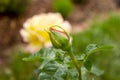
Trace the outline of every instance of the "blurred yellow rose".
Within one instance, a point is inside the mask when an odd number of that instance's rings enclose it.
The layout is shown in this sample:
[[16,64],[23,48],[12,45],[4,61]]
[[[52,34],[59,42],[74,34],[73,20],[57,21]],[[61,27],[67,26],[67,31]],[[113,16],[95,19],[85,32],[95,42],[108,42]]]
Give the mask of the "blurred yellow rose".
[[66,30],[66,32],[70,33],[71,31],[71,26],[68,21],[64,21],[62,17],[59,13],[47,13],[49,14],[44,14],[36,15],[26,21],[23,25],[24,28],[20,30],[20,33],[23,38],[24,41],[28,43],[29,43],[28,49],[29,51],[29,47],[31,51],[30,52],[38,51],[39,49],[43,47],[47,47],[51,45],[50,39],[48,33],[46,32],[46,28],[47,29],[54,25],[58,25],[62,27],[62,28]]

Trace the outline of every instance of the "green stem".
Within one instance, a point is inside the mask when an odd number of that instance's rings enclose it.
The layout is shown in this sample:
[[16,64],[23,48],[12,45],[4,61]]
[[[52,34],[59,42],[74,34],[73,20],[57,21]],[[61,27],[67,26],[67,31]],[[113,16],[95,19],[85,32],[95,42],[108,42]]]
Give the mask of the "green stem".
[[79,67],[78,63],[73,54],[71,50],[68,54],[70,57],[77,70],[79,74],[79,80],[83,80],[81,78],[81,66]]

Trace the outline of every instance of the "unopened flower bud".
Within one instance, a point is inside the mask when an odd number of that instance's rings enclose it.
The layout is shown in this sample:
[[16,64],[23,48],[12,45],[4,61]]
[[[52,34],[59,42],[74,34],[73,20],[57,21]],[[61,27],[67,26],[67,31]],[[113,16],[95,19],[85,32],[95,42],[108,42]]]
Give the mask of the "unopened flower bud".
[[65,51],[67,51],[70,47],[70,42],[69,44],[70,39],[69,36],[66,31],[62,28],[56,25],[57,26],[50,27],[50,30],[49,35],[52,43],[55,48],[59,48]]

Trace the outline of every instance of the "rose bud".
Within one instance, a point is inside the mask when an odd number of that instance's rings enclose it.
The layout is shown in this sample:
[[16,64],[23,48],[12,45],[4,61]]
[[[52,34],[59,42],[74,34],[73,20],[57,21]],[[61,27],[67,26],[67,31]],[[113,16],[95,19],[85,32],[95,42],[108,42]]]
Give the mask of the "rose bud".
[[50,39],[54,47],[60,49],[65,50],[63,51],[68,51],[70,48],[70,42],[69,44],[70,39],[69,36],[65,30],[59,26],[56,25],[51,27],[50,27],[49,31],[50,29],[49,33]]

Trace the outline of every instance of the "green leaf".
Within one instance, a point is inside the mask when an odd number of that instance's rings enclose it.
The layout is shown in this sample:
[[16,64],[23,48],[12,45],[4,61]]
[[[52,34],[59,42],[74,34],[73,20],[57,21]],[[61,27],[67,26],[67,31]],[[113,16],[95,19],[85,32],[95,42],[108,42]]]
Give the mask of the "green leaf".
[[98,48],[96,44],[89,44],[86,49],[86,52],[87,54],[92,52]]
[[91,71],[92,65],[92,63],[91,62],[87,60],[87,61],[84,62],[84,67],[89,71]]
[[40,70],[44,68],[46,64],[47,64],[51,61],[47,59],[43,61],[39,68]]
[[84,53],[76,56],[74,57],[79,61],[83,61],[85,59],[86,55]]
[[[44,48],[42,49],[38,52],[32,55],[27,58],[24,58],[25,61],[27,61],[40,60],[41,62],[41,64],[39,68],[40,72],[39,76],[39,80],[66,80],[67,78],[67,71],[69,71],[68,69],[68,65],[66,65],[66,60],[64,59],[66,59],[65,52],[59,49],[51,48]],[[69,62],[69,58],[68,60],[67,62]]]
[[91,71],[91,73],[96,74],[94,75],[100,76],[105,72],[99,69],[94,66],[92,66]]
[[81,71],[82,80],[87,80],[87,76],[86,75],[87,71],[85,67],[83,67],[82,66]]
[[24,61],[31,61],[38,60],[43,61],[44,59],[51,60],[55,60],[55,59],[59,60],[63,60],[64,55],[64,51],[60,50],[61,49],[48,48],[44,48],[39,51],[40,52],[35,53],[27,58],[23,58]]
[[76,69],[74,68],[70,69],[69,70],[69,76],[67,77],[70,77],[66,80],[78,80],[78,73]]
[[39,76],[40,77],[39,80],[51,80],[51,76],[47,74],[42,72]]
[[46,80],[44,79],[51,80],[66,80],[66,77],[67,73],[65,73],[69,70],[67,70],[67,66],[65,65],[61,65],[63,64],[58,63],[55,61],[51,61],[45,65],[43,69],[41,69],[41,72],[39,76],[39,80]]
[[24,61],[35,61],[40,59],[39,56],[39,52],[36,53],[31,55],[31,56],[23,58]]
[[113,46],[106,45],[104,46],[98,46],[95,44],[89,44],[86,49],[86,54],[89,55],[96,52],[103,50],[109,50],[113,48]]

